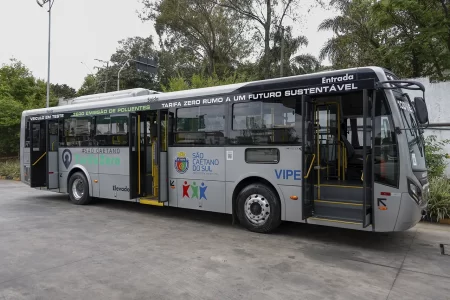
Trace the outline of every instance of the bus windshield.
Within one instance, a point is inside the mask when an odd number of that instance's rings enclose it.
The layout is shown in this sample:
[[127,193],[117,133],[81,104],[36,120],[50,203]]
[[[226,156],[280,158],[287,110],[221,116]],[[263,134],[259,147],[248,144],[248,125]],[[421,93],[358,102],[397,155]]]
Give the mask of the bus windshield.
[[399,91],[394,91],[395,98],[397,103],[403,124],[403,128],[407,138],[412,167],[413,171],[421,171],[426,170],[425,157],[424,142],[424,138],[421,130],[416,119],[416,118],[412,104],[408,95],[404,93],[400,93]]

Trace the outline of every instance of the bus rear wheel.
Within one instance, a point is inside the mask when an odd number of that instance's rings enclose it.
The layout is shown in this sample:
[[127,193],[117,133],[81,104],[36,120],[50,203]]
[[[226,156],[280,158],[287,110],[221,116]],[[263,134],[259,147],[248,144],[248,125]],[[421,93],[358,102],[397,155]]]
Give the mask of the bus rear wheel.
[[72,203],[79,205],[83,205],[87,204],[91,201],[91,197],[89,195],[89,184],[84,174],[80,172],[76,172],[70,177],[69,182],[69,197]]
[[281,224],[281,210],[280,203],[276,194],[272,189],[262,184],[251,184],[242,189],[237,198],[237,213],[240,223],[244,225],[244,227],[253,232],[266,233],[272,232],[274,230]]

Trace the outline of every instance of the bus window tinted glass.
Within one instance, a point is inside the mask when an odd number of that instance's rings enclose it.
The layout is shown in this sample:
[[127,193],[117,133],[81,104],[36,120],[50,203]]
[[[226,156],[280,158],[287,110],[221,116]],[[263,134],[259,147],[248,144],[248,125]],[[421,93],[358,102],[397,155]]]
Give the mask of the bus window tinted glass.
[[279,151],[280,150],[275,148],[271,149],[265,148],[249,148],[245,150],[245,161],[248,163],[271,164],[275,164],[279,162],[280,155]]
[[89,117],[85,118],[68,118],[64,120],[64,135],[61,142],[61,146],[73,147],[82,146],[93,146],[93,130],[94,128],[93,119]]
[[391,113],[383,93],[377,93],[374,124],[375,128],[374,163],[374,169],[375,181],[381,183],[394,186],[398,186],[399,168],[399,159],[396,135],[394,129]]
[[30,123],[31,122],[27,121],[25,127],[25,148],[29,148],[30,146]]
[[95,138],[97,145],[102,146],[128,146],[128,116],[100,116],[96,118],[96,131]]
[[280,101],[266,102],[257,102],[239,103],[233,105],[233,116],[232,131],[230,134],[230,142],[233,144],[297,144],[301,143],[301,101],[294,98],[285,98]]
[[224,114],[225,106],[221,105],[214,105],[210,106],[194,107],[177,109],[176,121],[175,144],[196,144],[217,145],[224,144],[225,116]]

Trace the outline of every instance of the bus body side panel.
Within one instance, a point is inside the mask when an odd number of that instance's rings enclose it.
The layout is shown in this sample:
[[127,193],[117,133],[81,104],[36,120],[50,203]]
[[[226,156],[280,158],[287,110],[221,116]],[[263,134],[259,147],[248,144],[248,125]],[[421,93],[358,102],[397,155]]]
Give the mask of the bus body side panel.
[[170,188],[169,197],[171,206],[175,204],[174,195],[177,202],[177,207],[225,213],[225,196],[227,191],[225,189],[225,147],[170,147],[168,153],[168,171]]
[[22,152],[21,158],[21,162],[20,166],[21,170],[21,181],[28,185],[30,185],[30,148],[28,147],[29,148],[24,148],[20,151]]
[[[375,229],[375,231],[382,232],[393,231],[395,226],[400,207],[401,199],[401,194],[397,188],[392,187],[374,182],[374,201],[373,206],[374,222],[373,226]],[[390,197],[385,195],[390,192]]]
[[416,203],[408,193],[402,193],[401,203],[399,213],[394,231],[404,231],[409,229],[416,225],[422,218],[422,211],[426,207],[422,207],[416,204]]
[[[226,150],[227,167],[226,171],[227,187],[227,213],[232,213],[232,195],[235,188],[242,180],[251,177],[259,177],[265,179],[274,187],[280,198],[281,206],[281,216],[282,220],[296,221],[301,222],[301,183],[302,179],[301,164],[301,151],[299,146],[243,146],[239,147],[227,147]],[[290,200],[290,196],[298,196],[298,201]],[[253,161],[260,161],[266,159],[266,163],[253,163]],[[273,156],[274,151],[279,153]]]
[[80,147],[72,147],[68,148],[64,147],[58,148],[59,162],[59,174],[60,172],[59,182],[60,192],[64,193],[68,191],[68,187],[67,185],[69,180],[68,176],[71,171],[75,168],[79,168],[86,173],[86,176],[89,182],[90,188],[90,195],[95,197],[98,196],[98,184],[94,184],[93,180],[98,179],[98,164],[96,163],[98,160],[98,154],[88,154],[86,153],[94,150],[96,148],[88,147],[84,148]]
[[[130,192],[129,179],[130,173],[129,162],[130,164],[129,155],[129,147],[100,147],[98,153],[98,167],[100,194],[101,198],[121,200],[125,200],[130,201]],[[96,148],[92,149],[96,151]]]

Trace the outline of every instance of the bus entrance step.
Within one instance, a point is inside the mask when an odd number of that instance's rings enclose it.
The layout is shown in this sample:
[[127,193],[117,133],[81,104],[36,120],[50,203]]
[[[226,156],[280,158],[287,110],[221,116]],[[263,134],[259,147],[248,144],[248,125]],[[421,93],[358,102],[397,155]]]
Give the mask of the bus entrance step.
[[343,220],[356,221],[354,220],[360,221],[361,219],[363,206],[361,203],[357,203],[353,201],[351,203],[350,201],[342,202],[323,200],[314,200],[314,207],[315,215],[319,215],[323,217],[326,217],[334,219],[335,218]]
[[310,219],[315,220],[331,222],[347,224],[358,225],[362,225],[362,221],[361,223],[360,219],[350,218],[346,218],[332,217],[324,215],[319,215],[315,214],[312,218],[311,216]]
[[160,200],[155,197],[142,197],[140,198],[139,199],[139,203],[142,204],[157,206],[164,206],[164,203],[158,201]]
[[[360,187],[348,186],[320,185],[320,199],[324,200],[347,201],[347,200],[361,202],[364,196],[364,189]],[[315,192],[316,200],[319,196],[319,188],[316,187]]]

